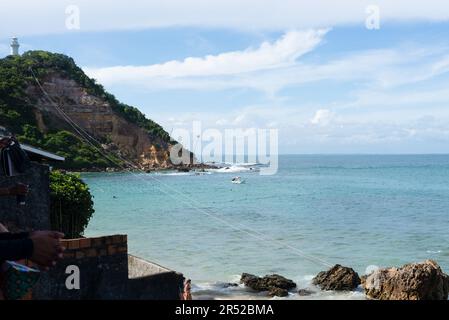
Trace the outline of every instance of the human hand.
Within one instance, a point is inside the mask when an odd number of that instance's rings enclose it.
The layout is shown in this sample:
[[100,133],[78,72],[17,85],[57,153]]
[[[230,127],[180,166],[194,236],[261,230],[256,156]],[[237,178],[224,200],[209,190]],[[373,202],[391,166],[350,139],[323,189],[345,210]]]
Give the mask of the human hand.
[[31,260],[43,268],[48,270],[49,267],[56,265],[56,261],[63,257],[63,252],[65,248],[61,246],[60,240],[65,236],[61,232],[47,231],[35,231],[30,233],[30,238],[33,242],[33,254]]

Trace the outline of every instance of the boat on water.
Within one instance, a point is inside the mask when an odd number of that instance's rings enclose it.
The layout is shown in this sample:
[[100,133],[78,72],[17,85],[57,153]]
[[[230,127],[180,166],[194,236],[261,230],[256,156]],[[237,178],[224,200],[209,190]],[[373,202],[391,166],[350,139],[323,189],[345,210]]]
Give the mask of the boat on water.
[[231,182],[234,184],[241,184],[245,183],[245,179],[244,181],[241,177],[237,176],[239,177],[234,177]]

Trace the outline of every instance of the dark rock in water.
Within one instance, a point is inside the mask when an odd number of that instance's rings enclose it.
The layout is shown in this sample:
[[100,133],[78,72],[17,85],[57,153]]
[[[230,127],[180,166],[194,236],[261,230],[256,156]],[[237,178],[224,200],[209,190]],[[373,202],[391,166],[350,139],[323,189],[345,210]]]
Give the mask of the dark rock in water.
[[251,274],[243,273],[241,277],[241,283],[250,288],[256,291],[269,291],[276,288],[279,289],[289,290],[295,288],[296,284],[291,280],[285,278],[279,275],[273,274],[275,275],[268,275],[262,278]]
[[329,270],[321,272],[313,279],[313,284],[319,286],[323,290],[349,291],[353,290],[358,287],[361,282],[359,277],[357,273],[351,268],[345,267],[337,264]]
[[372,299],[387,300],[447,300],[449,292],[449,276],[443,272],[440,267],[435,261],[429,260],[420,263],[414,263],[405,265],[400,268],[392,268],[380,269],[375,271],[367,277],[363,285],[367,297]]
[[291,280],[279,275],[274,274],[272,275],[268,275],[262,278],[262,284],[263,284],[267,287],[274,287],[289,290],[295,288],[296,288],[296,284]]
[[223,283],[220,285],[224,288],[236,287],[240,286],[236,283]]
[[310,290],[306,289],[299,289],[298,292],[297,292],[299,296],[309,296],[313,294],[314,292]]
[[284,297],[288,296],[288,290],[280,288],[279,288],[274,287],[270,289],[268,293],[269,296],[273,297],[277,296],[278,297]]
[[246,286],[252,288],[256,286],[260,279],[260,278],[256,276],[251,274],[243,273],[241,277],[240,282],[244,284]]

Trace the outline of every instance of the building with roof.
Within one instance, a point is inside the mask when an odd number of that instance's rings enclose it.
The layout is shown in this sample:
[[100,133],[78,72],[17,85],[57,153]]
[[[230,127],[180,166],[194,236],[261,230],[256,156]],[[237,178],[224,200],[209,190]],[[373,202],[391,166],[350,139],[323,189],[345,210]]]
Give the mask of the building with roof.
[[[61,261],[48,272],[42,272],[40,279],[29,295],[28,299],[47,300],[80,300],[84,299],[95,300],[126,299],[179,300],[183,289],[184,279],[182,274],[129,254],[128,253],[127,235],[107,235],[99,237],[63,240],[63,245],[67,248]],[[0,222],[13,232],[40,230],[51,230],[50,210],[51,206],[50,193],[50,164],[64,161],[65,159],[53,153],[28,145],[21,145],[23,149],[31,160],[29,168],[22,174],[11,177],[0,176],[0,187],[6,187],[21,182],[30,186],[30,191],[26,198],[26,205],[18,205],[15,197],[0,197]],[[66,286],[67,268],[77,266],[80,272],[80,288],[75,290]]]

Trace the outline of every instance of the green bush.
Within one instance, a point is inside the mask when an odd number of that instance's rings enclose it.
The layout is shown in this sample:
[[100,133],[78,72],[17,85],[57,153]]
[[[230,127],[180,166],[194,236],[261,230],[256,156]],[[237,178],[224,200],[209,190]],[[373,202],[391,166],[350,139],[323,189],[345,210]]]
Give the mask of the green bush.
[[66,238],[78,238],[82,236],[94,211],[92,197],[88,187],[82,180],[79,175],[64,173],[60,171],[52,171],[50,175],[51,202],[50,219],[52,229],[65,233]]

